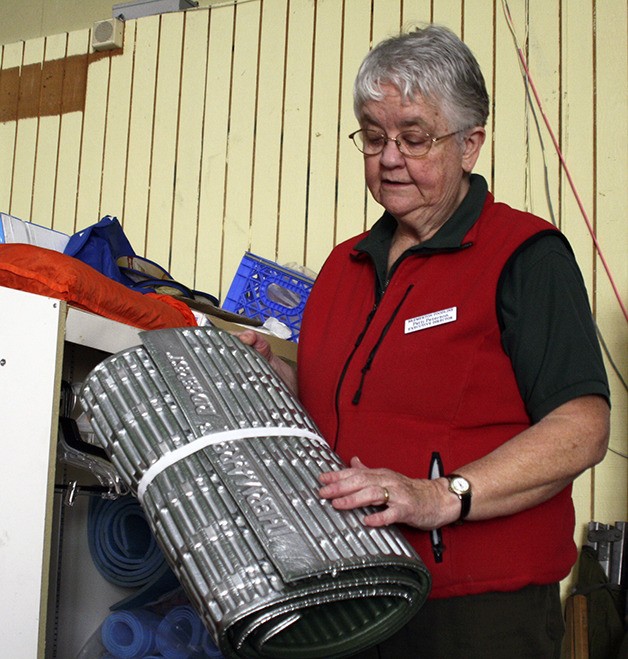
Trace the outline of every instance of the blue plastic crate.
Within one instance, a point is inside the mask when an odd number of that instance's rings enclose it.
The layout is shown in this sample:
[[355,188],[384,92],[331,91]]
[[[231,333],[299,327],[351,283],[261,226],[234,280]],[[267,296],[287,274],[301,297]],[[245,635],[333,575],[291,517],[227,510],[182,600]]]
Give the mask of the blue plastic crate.
[[312,287],[314,280],[294,270],[281,266],[276,263],[246,251],[222,305],[223,309],[247,317],[264,321],[272,316],[292,329],[291,341],[297,342],[299,334],[304,307]]

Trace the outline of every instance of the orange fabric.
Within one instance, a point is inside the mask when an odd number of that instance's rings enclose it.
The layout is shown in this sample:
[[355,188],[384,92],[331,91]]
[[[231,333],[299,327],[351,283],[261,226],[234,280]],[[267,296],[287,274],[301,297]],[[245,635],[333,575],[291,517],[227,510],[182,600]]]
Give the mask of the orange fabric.
[[0,286],[21,290],[64,300],[72,305],[116,321],[147,330],[196,325],[196,321],[192,312],[183,302],[160,295],[146,295],[133,291],[103,275],[92,267],[73,257],[49,249],[27,244],[0,244]]

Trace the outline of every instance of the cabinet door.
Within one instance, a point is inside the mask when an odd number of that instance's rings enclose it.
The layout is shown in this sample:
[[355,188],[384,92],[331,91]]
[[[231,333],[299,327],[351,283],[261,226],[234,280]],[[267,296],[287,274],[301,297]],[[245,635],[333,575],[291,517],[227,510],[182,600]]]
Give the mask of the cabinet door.
[[58,300],[4,288],[0,288],[0,579],[2,591],[0,611],[4,631],[0,636],[0,656],[15,659],[30,659],[43,656],[50,556],[50,542],[60,381],[63,344],[64,304]]

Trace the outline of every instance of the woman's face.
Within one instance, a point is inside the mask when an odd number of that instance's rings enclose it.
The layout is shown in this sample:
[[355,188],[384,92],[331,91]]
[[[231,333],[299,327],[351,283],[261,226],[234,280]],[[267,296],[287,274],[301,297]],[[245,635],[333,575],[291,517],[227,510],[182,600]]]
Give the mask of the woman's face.
[[[417,159],[407,158],[400,153],[394,141],[388,141],[380,154],[364,157],[366,182],[375,200],[394,216],[405,230],[416,234],[419,241],[427,240],[449,218],[465,196],[469,186],[468,177],[476,161],[484,139],[484,129],[475,128],[464,132],[465,137],[461,144],[460,135],[452,136],[434,144],[426,156]],[[367,102],[362,109],[360,125],[364,128],[378,130],[390,137],[395,137],[401,132],[419,129],[437,137],[453,132],[460,127],[450,125],[442,111],[419,98],[411,103],[404,102],[397,89],[391,86],[384,86],[385,96],[380,100]]]

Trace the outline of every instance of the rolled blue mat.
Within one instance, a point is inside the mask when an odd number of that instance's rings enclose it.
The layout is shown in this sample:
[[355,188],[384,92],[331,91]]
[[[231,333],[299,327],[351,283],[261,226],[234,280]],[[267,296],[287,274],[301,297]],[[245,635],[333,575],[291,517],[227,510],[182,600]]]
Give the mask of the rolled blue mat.
[[208,632],[206,630],[203,639],[202,644],[202,648],[204,652],[207,659],[224,659],[223,655]]
[[164,659],[188,659],[205,656],[203,643],[207,634],[204,626],[199,616],[190,605],[182,605],[174,608],[162,619],[157,631],[157,649],[163,655]]
[[91,499],[88,515],[88,542],[92,558],[96,567],[105,579],[118,586],[133,588],[143,586],[151,581],[165,564],[165,559],[154,538],[142,510],[134,497],[127,496],[111,500],[96,498]]
[[101,640],[107,651],[119,659],[135,659],[139,657],[145,658],[154,653],[157,647],[157,630],[162,620],[160,616],[145,610],[135,611],[117,611],[109,615],[102,624],[101,631]]

